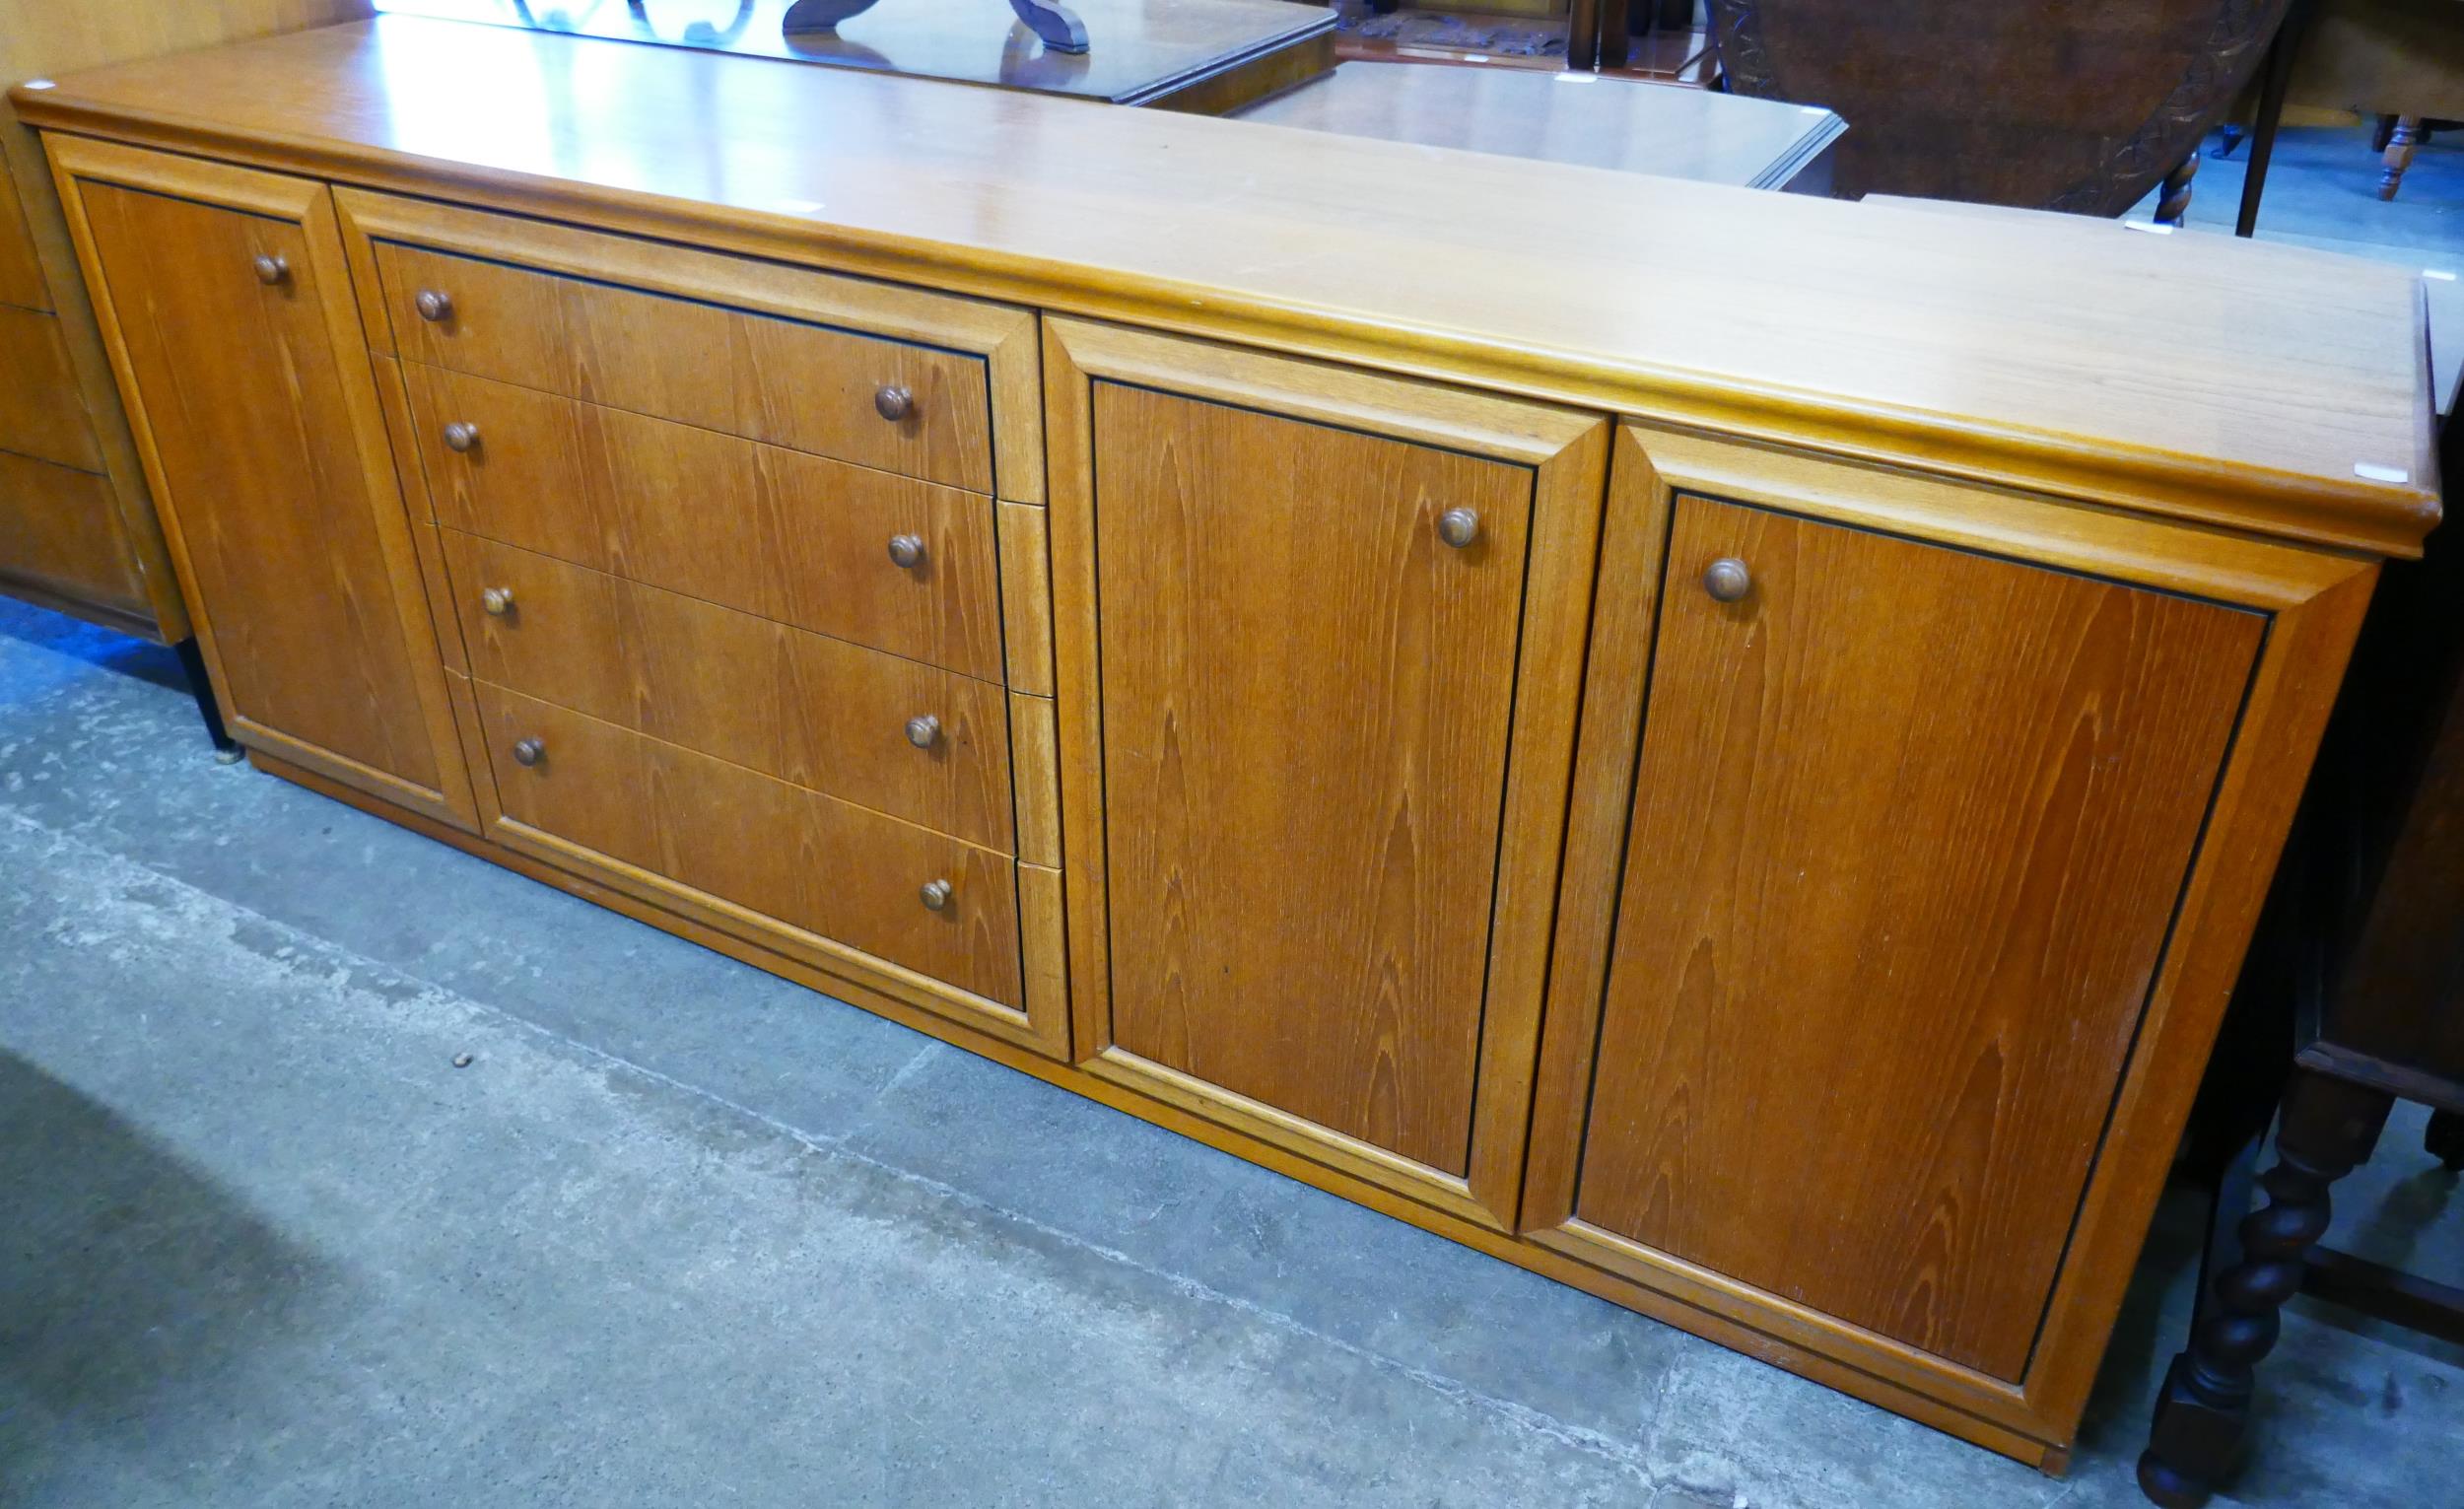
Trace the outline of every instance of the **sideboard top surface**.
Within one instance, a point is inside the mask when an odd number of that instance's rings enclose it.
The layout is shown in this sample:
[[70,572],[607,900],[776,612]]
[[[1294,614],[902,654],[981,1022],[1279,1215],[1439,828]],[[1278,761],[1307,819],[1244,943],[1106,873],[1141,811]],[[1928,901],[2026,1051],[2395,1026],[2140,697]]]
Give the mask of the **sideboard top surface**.
[[33,124],[285,165],[374,186],[464,197],[655,235],[1437,376],[2296,538],[2408,554],[2438,515],[2422,291],[2415,271],[2301,248],[2030,217],[1948,216],[954,85],[404,17],[386,18],[89,72],[10,97]]

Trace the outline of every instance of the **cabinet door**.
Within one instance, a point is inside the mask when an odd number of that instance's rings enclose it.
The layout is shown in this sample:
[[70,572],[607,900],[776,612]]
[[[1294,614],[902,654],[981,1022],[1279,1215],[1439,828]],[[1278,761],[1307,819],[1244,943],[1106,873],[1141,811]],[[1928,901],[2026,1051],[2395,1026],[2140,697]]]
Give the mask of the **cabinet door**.
[[420,582],[327,190],[315,183],[67,138],[50,144],[77,242],[216,690],[240,742],[314,773],[467,827],[476,824]]
[[1547,1146],[1555,1111],[1544,1101],[1534,1158],[1567,1172],[1571,1208],[1535,1174],[1537,1218],[1651,1250],[2002,1381],[2021,1379],[2152,989],[2265,631],[2264,616],[2219,603],[1773,511],[1678,495],[1674,511],[1605,998],[1579,1028],[1598,1032],[1573,1149]]
[[1510,1210],[1528,1100],[1545,925],[1526,911],[1554,876],[1605,445],[1602,420],[1095,327],[1062,325],[1056,350],[1054,555],[1061,604],[1064,842],[1081,1050],[1097,1071],[1321,1161],[1496,1224]]

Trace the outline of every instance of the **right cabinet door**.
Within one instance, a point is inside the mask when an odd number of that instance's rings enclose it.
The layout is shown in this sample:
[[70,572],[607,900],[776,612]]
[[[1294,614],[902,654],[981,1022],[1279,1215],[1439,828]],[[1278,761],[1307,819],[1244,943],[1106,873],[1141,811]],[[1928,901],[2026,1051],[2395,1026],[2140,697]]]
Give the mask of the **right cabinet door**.
[[2227,605],[1681,492],[1674,501],[1608,969],[1572,1184],[1571,1220],[1998,1379],[2021,1377],[2172,921],[2262,638],[2265,618]]

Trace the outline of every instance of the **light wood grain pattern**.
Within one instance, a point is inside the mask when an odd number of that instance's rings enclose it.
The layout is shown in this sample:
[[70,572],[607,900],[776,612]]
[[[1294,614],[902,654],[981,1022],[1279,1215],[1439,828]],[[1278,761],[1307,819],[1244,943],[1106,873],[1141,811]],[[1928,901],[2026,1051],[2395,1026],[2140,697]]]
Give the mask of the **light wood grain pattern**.
[[[1010,857],[480,681],[476,687],[504,817],[1010,1006],[1022,1005],[1014,865]],[[924,906],[920,888],[938,878],[952,887],[949,905],[938,913]],[[521,767],[510,756],[515,741],[540,738],[545,753],[535,766]]]
[[10,543],[0,560],[0,590],[65,600],[61,603],[111,608],[150,624],[144,593],[121,532],[111,526],[112,500],[106,479],[91,473],[0,451],[0,536]]
[[0,302],[26,309],[48,310],[51,307],[32,234],[26,222],[16,182],[5,154],[0,154]]
[[995,491],[1004,499],[1040,504],[1044,486],[1037,316],[1030,309],[736,255],[727,255],[667,241],[608,234],[530,218],[527,204],[506,215],[343,187],[336,190],[372,346],[390,355],[394,351],[392,321],[376,253],[378,241],[496,262],[883,338],[929,350],[981,357],[991,385]]
[[[1092,315],[1119,318],[1837,450],[2152,512],[2378,549],[2411,550],[2435,515],[2418,281],[2404,269],[2207,236],[2037,240],[2023,227],[1148,111],[1089,111],[1067,102],[734,58],[392,19],[90,75],[18,104],[47,123],[317,165],[352,178]],[[599,88],[562,90],[583,48]],[[2406,472],[2400,484],[2356,474],[2357,462]]]
[[[1046,321],[1049,433],[1053,461],[1050,516],[1074,1054],[1098,1076],[1139,1089],[1475,1222],[1505,1226],[1516,1209],[1580,675],[1608,427],[1593,416],[1081,321]],[[1115,1042],[1116,961],[1154,939],[1113,926],[1106,714],[1111,625],[1189,621],[1191,611],[1142,588],[1123,598],[1106,588],[1095,406],[1098,391],[1175,395],[1195,412],[1227,412],[1305,439],[1277,442],[1306,456],[1321,436],[1373,450],[1493,463],[1530,479],[1517,647],[1456,646],[1421,686],[1461,673],[1453,657],[1512,653],[1515,697],[1503,791],[1476,798],[1497,804],[1496,885],[1467,929],[1485,932],[1487,953],[1466,1172],[1458,1175],[1141,1056]],[[1236,622],[1278,644],[1290,626],[1249,619],[1245,603],[1306,600],[1299,575],[1325,506],[1305,504],[1253,529],[1286,555],[1209,583],[1209,603],[1234,621],[1200,626],[1208,646],[1227,649]],[[1252,484],[1248,467],[1205,476],[1128,448],[1143,486],[1221,504]],[[1310,851],[1311,877],[1383,872],[1387,855]],[[1411,502],[1379,495],[1357,478],[1347,486],[1369,493],[1349,526],[1372,534]],[[1335,740],[1325,745],[1331,785],[1374,767],[1382,755]],[[1240,838],[1227,835],[1221,849],[1248,866],[1294,863],[1292,853],[1239,857]],[[1319,628],[1341,621],[1340,610],[1321,599],[1301,611]],[[1257,719],[1280,725],[1279,693],[1257,704]],[[1492,569],[1494,536],[1460,563]],[[1345,634],[1337,654],[1382,653]],[[1317,778],[1295,752],[1294,774]],[[1289,796],[1296,811],[1311,799],[1304,789]],[[1443,743],[1460,730],[1429,729]],[[1471,862],[1451,854],[1431,863]]]
[[1019,857],[1025,862],[1057,868],[1062,857],[1057,713],[1053,699],[1012,691],[1010,722]]
[[[1114,964],[1113,1037],[1127,1051],[1454,1175],[1466,1174],[1532,478],[1526,469],[1104,382],[1094,398],[1099,583],[1106,601],[1103,715]],[[1438,540],[1437,515],[1459,506],[1479,512],[1481,540],[1461,552]]]
[[[395,342],[402,355],[428,364],[986,493],[993,487],[988,374],[983,359],[655,294],[379,241],[376,251]],[[876,394],[893,386],[909,393],[913,411],[894,421],[876,411]],[[449,295],[452,313],[439,322],[423,318],[413,306],[422,291]]]
[[[2264,628],[2257,615],[1691,498],[1679,500],[1619,917],[1576,1210],[1581,1219],[1987,1373],[2020,1377],[2149,988]],[[1686,583],[1723,556],[1749,563],[1754,591],[1733,607]]]
[[1000,506],[998,525],[1006,664],[1009,685],[1015,690],[1050,697],[1053,692],[1052,605],[1047,521],[1042,508],[1005,502]]
[[[419,587],[395,581],[376,512],[396,501],[372,495],[361,434],[323,300],[349,296],[323,282],[334,269],[299,223],[91,181],[79,193],[109,310],[106,327],[124,347],[130,382],[147,399],[139,419],[158,462],[156,499],[175,523],[191,596],[214,605],[206,632],[226,707],[239,718],[432,792],[447,787],[417,681],[398,592]],[[282,258],[289,272],[278,286],[261,285],[250,264],[259,255]]]
[[85,413],[56,315],[0,304],[0,449],[88,471],[100,471],[102,459]]
[[[162,643],[186,639],[192,630],[135,443],[114,391],[113,374],[79,275],[77,257],[35,135],[0,101],[0,302],[57,310],[76,393],[105,479],[109,507],[49,517],[42,533],[0,534],[0,576],[20,581],[39,575],[56,589],[45,604]],[[367,0],[134,0],[106,7],[59,4],[49,0],[0,0],[0,79],[20,81],[239,38],[369,17]],[[10,505],[23,512],[41,507],[41,500],[26,495]]]
[[[447,529],[454,606],[476,677],[998,851],[1013,851],[1006,697],[1001,687]],[[935,719],[938,731],[926,749],[911,743],[906,724],[919,716]],[[490,615],[480,599],[491,589],[511,595],[509,611]]]
[[[419,452],[438,521],[452,527],[992,681],[1001,681],[1003,656],[992,502],[983,497],[721,434],[405,363]],[[924,564],[902,569],[888,554],[889,540],[904,533],[925,540]],[[449,423],[475,424],[481,439],[471,450],[457,453],[442,438]]]

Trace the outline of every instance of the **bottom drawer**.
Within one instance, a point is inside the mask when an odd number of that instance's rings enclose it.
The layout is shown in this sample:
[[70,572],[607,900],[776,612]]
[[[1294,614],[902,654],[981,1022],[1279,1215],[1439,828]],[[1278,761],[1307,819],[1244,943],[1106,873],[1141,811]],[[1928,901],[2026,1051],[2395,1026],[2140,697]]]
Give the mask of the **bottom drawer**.
[[[1014,869],[1008,857],[483,682],[475,686],[504,815],[514,822],[1015,1008],[1022,1008]],[[941,903],[927,906],[927,887]]]

